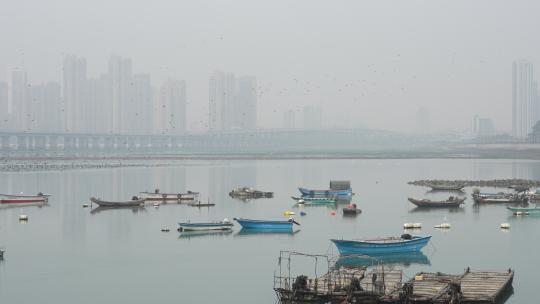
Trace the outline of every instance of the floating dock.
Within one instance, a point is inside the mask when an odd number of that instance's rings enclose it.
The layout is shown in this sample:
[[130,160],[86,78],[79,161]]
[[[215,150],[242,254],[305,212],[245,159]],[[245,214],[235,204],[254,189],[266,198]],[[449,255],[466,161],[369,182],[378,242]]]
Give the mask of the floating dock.
[[[468,267],[463,274],[451,274],[423,272],[416,274],[411,280],[403,281],[403,271],[395,266],[374,263],[368,267],[336,267],[332,266],[328,257],[323,255],[311,255],[292,252],[282,252],[278,261],[279,271],[274,274],[274,289],[281,303],[324,303],[328,302],[337,303],[386,304],[476,304],[485,303],[498,304],[503,303],[513,291],[512,286],[514,271],[510,269],[502,272],[471,271]],[[301,256],[312,258],[316,261],[326,258],[329,270],[323,275],[317,275],[316,270],[314,277],[308,277],[304,275],[292,275],[290,270],[291,260],[295,256]],[[288,269],[282,270],[283,264]]]

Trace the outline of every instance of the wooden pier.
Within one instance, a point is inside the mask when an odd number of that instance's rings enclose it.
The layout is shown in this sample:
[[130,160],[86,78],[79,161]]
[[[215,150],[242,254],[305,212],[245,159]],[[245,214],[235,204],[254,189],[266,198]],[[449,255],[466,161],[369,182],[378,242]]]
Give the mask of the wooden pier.
[[419,273],[414,278],[403,284],[403,287],[399,295],[394,293],[382,299],[387,303],[440,303],[444,304],[459,303],[463,304],[467,303],[471,304],[476,303],[497,303],[504,298],[505,293],[512,289],[512,284],[514,273],[510,268],[507,272],[488,272],[470,271],[468,268],[463,275],[451,275],[440,273]]
[[[312,255],[294,252],[282,251],[278,263],[279,269],[274,275],[274,289],[281,303],[304,303],[309,302],[326,303],[393,304],[478,304],[482,303],[501,304],[511,295],[514,271],[510,269],[500,272],[472,271],[468,268],[461,274],[446,274],[438,272],[420,272],[408,281],[403,280],[403,270],[398,266],[373,262],[372,266],[348,267],[339,267],[331,263],[329,257],[324,255]],[[316,266],[319,259],[326,262],[328,269],[324,274],[318,276],[315,266],[314,277],[291,274],[291,257],[301,257],[314,259]]]

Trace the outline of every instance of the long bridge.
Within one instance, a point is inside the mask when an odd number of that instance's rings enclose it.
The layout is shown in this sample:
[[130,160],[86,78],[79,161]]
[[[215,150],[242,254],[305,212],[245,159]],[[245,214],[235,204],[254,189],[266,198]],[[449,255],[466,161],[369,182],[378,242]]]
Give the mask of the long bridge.
[[49,151],[53,152],[86,151],[102,151],[161,152],[272,152],[316,150],[332,150],[365,149],[369,147],[377,147],[410,144],[420,139],[394,132],[364,129],[325,129],[321,130],[277,129],[259,129],[250,131],[241,130],[233,131],[190,133],[174,135],[110,134],[65,133],[42,133],[0,132],[0,151]]

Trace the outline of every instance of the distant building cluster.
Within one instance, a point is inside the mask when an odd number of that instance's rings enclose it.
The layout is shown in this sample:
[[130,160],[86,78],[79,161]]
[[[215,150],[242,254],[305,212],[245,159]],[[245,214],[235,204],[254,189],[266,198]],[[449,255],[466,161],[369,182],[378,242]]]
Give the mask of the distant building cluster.
[[533,126],[540,120],[540,101],[538,89],[538,85],[534,78],[533,64],[529,61],[524,59],[521,59],[513,62],[512,75],[512,136],[519,138],[527,138],[532,131]]
[[237,78],[234,74],[219,71],[215,71],[212,75],[209,81],[209,131],[240,130],[251,130],[256,128],[257,122],[257,95],[256,90],[257,86],[255,77],[247,76]]
[[[0,129],[5,131],[24,132],[78,133],[97,134],[159,134],[176,135],[186,132],[186,84],[184,80],[169,79],[158,88],[152,86],[150,74],[133,74],[131,59],[115,56],[111,56],[108,62],[108,71],[95,78],[88,77],[86,59],[75,55],[66,55],[63,61],[61,82],[48,82],[40,84],[30,84],[26,71],[20,70],[11,71],[9,82],[0,82]],[[231,74],[216,72],[210,77],[210,112],[209,130],[255,129],[257,120],[256,77],[242,77],[236,78]]]
[[477,136],[486,137],[495,135],[496,131],[495,130],[494,124],[491,118],[484,118],[477,115],[475,115],[474,117],[473,115],[472,128],[472,133]]

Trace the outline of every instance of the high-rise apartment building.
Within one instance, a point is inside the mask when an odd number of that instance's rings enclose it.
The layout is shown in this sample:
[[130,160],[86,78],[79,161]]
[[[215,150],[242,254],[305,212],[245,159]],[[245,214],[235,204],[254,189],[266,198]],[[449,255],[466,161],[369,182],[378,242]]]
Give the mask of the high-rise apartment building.
[[112,129],[113,133],[130,133],[130,127],[136,122],[133,116],[132,107],[133,100],[132,97],[132,64],[131,59],[123,58],[119,56],[111,56],[109,63],[109,76],[111,84],[112,124]]
[[27,131],[28,123],[27,116],[27,110],[29,90],[28,86],[27,73],[24,71],[16,70],[11,72],[11,92],[10,109],[10,113],[12,113],[12,125],[15,130],[22,131]]
[[78,57],[74,55],[69,55],[64,58],[63,69],[63,102],[64,108],[62,109],[64,114],[64,131],[69,132],[84,132],[84,125],[83,125],[85,113],[84,105],[85,105],[87,74],[86,59]]
[[521,59],[513,63],[512,74],[512,135],[519,138],[523,138],[527,137],[532,127],[538,119],[538,110],[537,102],[538,104],[537,86],[534,80],[533,71],[533,64],[525,59]]
[[165,134],[176,135],[184,133],[186,129],[186,86],[185,81],[181,81],[170,79],[160,87],[157,105],[155,109],[155,119],[156,133],[161,134]]

